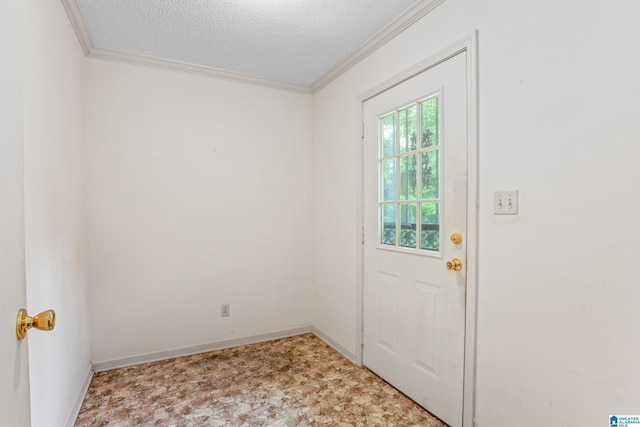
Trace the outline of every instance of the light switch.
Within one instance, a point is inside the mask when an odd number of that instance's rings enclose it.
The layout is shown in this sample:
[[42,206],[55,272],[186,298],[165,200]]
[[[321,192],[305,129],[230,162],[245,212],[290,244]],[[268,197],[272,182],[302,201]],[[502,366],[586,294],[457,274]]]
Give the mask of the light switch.
[[518,190],[513,190],[511,191],[498,191],[494,192],[494,215],[518,215]]

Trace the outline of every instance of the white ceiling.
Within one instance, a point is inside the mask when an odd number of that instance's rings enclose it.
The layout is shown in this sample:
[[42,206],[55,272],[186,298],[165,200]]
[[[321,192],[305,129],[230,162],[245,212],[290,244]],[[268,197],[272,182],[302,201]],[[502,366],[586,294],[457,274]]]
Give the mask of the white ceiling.
[[90,38],[88,50],[95,49],[106,52],[138,55],[199,66],[271,80],[294,86],[310,88],[342,63],[354,59],[354,54],[366,55],[365,47],[388,39],[441,2],[435,0],[315,0],[76,0],[75,8],[82,12],[82,17],[76,16]]

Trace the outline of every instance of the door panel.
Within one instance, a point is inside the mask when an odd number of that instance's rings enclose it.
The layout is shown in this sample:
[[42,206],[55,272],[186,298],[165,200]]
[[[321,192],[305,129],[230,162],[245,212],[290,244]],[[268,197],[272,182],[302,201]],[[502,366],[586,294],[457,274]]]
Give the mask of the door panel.
[[[467,180],[466,53],[461,53],[444,62],[364,102],[363,190],[364,194],[364,339],[363,360],[365,365],[453,427],[462,425],[466,271],[466,214]],[[458,258],[464,267],[459,271],[447,270],[447,261]],[[449,238],[455,231],[463,236],[463,242],[457,245]]]
[[377,330],[377,338],[378,344],[385,347],[391,352],[395,352],[397,348],[398,310],[398,295],[397,276],[380,272],[377,285],[378,293],[378,302],[379,306],[377,310],[378,315],[377,320],[378,327]]
[[416,327],[415,334],[412,340],[414,346],[415,358],[415,362],[418,366],[431,372],[435,371],[435,360],[437,323],[436,308],[438,305],[438,287],[431,284],[416,282],[415,292],[416,312]]
[[26,340],[17,341],[15,327],[16,317],[19,309],[26,306],[24,245],[23,174],[22,68],[22,2],[3,2],[0,8],[0,55],[3,59],[3,64],[0,68],[0,137],[0,198],[1,202],[0,219],[0,426],[25,427],[29,425],[29,398],[28,353]]

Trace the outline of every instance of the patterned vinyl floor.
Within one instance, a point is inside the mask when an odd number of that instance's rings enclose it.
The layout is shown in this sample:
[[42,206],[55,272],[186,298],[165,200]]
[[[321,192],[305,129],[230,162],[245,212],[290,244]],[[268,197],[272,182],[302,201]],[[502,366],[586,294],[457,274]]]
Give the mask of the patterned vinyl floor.
[[366,369],[356,366],[313,335],[306,334],[269,342],[201,354],[98,373],[94,376],[76,423],[76,427],[119,426],[236,426],[241,427],[268,426],[275,427],[332,426],[345,427],[392,426],[401,427],[405,426],[444,427],[444,424]]

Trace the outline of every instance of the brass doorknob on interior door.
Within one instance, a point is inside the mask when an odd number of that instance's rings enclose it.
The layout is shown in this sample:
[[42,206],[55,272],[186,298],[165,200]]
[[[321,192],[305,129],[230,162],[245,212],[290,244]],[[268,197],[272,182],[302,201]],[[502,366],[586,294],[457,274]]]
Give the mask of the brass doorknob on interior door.
[[18,312],[16,324],[16,334],[18,339],[21,340],[25,337],[28,330],[34,328],[45,331],[49,331],[55,328],[55,314],[54,310],[46,310],[32,317],[28,316],[26,309],[22,308]]
[[447,269],[449,270],[460,271],[462,268],[462,262],[460,259],[456,258],[452,259],[452,260],[447,262]]
[[458,245],[462,243],[463,239],[461,234],[457,232],[456,232],[452,234],[450,238],[451,242],[455,244],[456,245]]

